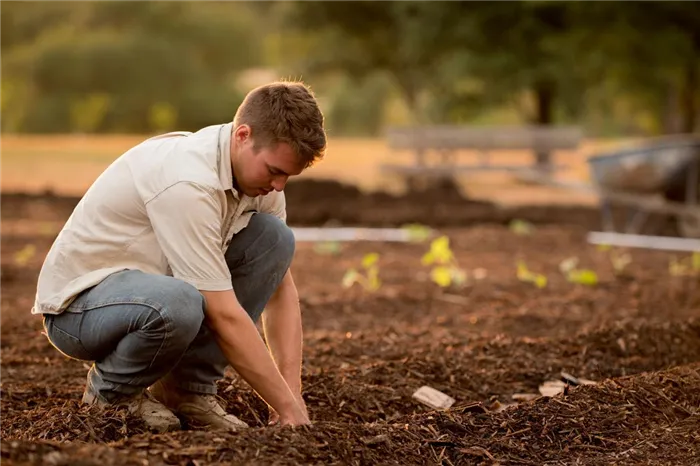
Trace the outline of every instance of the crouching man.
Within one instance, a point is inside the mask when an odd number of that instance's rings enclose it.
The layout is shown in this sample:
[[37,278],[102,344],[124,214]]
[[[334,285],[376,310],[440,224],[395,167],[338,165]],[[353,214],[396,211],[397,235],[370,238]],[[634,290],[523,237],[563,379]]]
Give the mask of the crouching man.
[[[269,405],[271,422],[297,426],[310,423],[301,390],[302,326],[297,292],[290,269],[295,247],[293,232],[287,227],[283,189],[290,176],[298,175],[324,154],[326,145],[322,114],[310,89],[302,83],[278,82],[256,88],[247,95],[231,123],[206,127],[196,132],[169,133],[146,140],[120,156],[97,179],[81,199],[49,251],[39,275],[36,298],[32,313],[43,316],[44,327],[52,345],[69,358],[95,362],[89,371],[82,401],[89,404],[126,406],[154,430],[163,432],[180,428],[180,419],[205,428],[236,430],[247,425],[223,409],[216,397],[216,383],[229,363]],[[261,315],[269,351],[255,326]]]

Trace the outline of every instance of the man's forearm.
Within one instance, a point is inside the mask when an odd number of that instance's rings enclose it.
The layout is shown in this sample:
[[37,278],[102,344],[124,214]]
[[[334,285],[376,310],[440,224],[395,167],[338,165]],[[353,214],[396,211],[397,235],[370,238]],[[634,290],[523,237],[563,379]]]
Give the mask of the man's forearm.
[[232,365],[241,375],[263,398],[268,403],[281,414],[293,413],[300,414],[299,408],[293,391],[279,371],[269,354],[254,324],[243,309],[238,306],[233,293],[217,292],[204,292],[207,302],[207,320],[224,354]]
[[302,324],[298,293],[290,272],[288,271],[280,286],[269,302],[266,311],[263,315],[263,320],[265,335],[272,356],[280,372],[292,390],[298,394],[301,390],[302,340]]

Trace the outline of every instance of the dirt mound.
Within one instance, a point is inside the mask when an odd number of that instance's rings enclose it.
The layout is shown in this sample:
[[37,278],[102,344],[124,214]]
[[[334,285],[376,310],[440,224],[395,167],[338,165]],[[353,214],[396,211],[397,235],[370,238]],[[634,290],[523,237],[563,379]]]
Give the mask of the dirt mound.
[[[558,205],[502,206],[487,201],[464,198],[455,184],[448,180],[421,191],[416,191],[401,195],[394,195],[383,191],[364,193],[355,186],[331,180],[305,179],[290,182],[286,188],[288,221],[290,225],[303,226],[344,225],[379,227],[396,227],[411,223],[416,223],[437,227],[470,226],[480,224],[507,224],[515,219],[524,219],[536,224],[572,225],[592,230],[601,229],[601,215],[599,209],[577,205],[567,206]],[[41,194],[11,193],[2,193],[1,200],[3,218],[20,218],[27,215],[41,215],[46,221],[68,217],[80,198],[57,196],[50,192]],[[651,215],[642,233],[678,236],[677,228],[674,222],[663,216]],[[615,209],[613,215],[619,225],[626,221],[627,212],[621,209]],[[37,214],[26,214],[30,210],[36,210]]]
[[[330,180],[305,179],[290,182],[285,190],[289,224],[299,226],[344,225],[378,227],[398,227],[412,222],[437,227],[459,227],[483,224],[494,224],[505,225],[515,219],[524,219],[536,224],[572,225],[591,230],[601,229],[601,214],[598,208],[575,205],[547,205],[503,206],[487,201],[464,198],[455,184],[448,181],[433,186],[423,191],[416,191],[401,195],[395,195],[381,191],[364,193],[355,186]],[[14,193],[3,193],[0,200],[3,218],[20,218],[27,215],[40,215],[47,221],[68,217],[80,198],[57,196],[50,192],[40,194]],[[650,215],[641,233],[678,236],[677,227],[672,219],[659,215]],[[623,225],[630,213],[620,208],[613,208],[613,216],[617,225]],[[37,214],[26,214],[30,210],[36,210]]]

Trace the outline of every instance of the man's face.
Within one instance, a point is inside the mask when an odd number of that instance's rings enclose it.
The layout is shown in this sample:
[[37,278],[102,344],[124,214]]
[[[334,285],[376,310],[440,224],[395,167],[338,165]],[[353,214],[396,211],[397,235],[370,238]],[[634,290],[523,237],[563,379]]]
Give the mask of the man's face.
[[289,145],[283,142],[272,147],[259,147],[257,153],[254,148],[254,142],[251,136],[250,128],[245,124],[236,129],[232,135],[231,154],[234,177],[240,191],[250,197],[254,197],[267,194],[273,190],[279,191],[283,190],[289,177],[299,175],[304,168]]

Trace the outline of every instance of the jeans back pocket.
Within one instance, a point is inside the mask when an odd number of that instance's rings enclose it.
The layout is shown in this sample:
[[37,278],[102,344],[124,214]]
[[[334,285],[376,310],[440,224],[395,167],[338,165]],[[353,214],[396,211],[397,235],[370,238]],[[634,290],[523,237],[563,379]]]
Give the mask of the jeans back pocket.
[[[58,351],[69,358],[81,360],[92,360],[92,357],[82,344],[78,337],[65,330],[58,327],[55,321],[56,316],[51,315],[45,317],[45,326],[49,341]],[[83,317],[76,315],[75,318]]]

